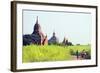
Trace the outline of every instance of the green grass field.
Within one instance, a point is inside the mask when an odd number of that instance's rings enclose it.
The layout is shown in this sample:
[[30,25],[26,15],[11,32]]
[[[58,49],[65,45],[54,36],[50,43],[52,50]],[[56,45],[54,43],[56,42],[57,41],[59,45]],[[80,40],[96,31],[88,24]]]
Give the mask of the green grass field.
[[72,55],[70,54],[70,50],[73,50],[75,52],[78,50],[80,53],[84,48],[85,50],[90,52],[91,48],[90,45],[81,45],[77,46],[79,45],[75,46],[64,46],[50,45],[38,46],[40,45],[29,45],[27,46],[23,46],[22,53],[22,59],[23,63],[32,62],[36,62],[51,61],[59,61],[68,60],[72,60]]

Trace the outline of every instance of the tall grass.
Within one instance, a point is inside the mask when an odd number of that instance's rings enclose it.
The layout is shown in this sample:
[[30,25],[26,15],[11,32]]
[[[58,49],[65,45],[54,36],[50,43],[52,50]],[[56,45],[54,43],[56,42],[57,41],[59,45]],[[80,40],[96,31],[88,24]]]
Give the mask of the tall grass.
[[72,60],[72,57],[70,53],[70,51],[72,48],[74,52],[77,50],[82,51],[83,49],[88,50],[90,50],[90,46],[86,45],[88,46],[67,46],[63,47],[65,46],[50,45],[40,46],[42,45],[38,46],[40,45],[29,45],[27,46],[23,46],[23,47],[22,51],[23,49],[22,54],[22,60],[24,63],[29,62],[36,62],[51,61],[57,61],[68,60]]

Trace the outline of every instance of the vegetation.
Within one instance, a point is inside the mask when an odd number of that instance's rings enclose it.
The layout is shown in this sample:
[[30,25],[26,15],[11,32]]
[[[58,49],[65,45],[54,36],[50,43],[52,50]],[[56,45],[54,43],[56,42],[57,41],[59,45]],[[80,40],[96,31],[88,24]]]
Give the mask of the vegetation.
[[75,56],[79,55],[77,56],[81,56],[84,51],[85,56],[84,59],[90,59],[91,57],[91,51],[90,47],[91,49],[90,45],[75,45],[77,46],[72,46],[74,47],[69,46],[70,50],[70,54]]
[[51,45],[43,45],[45,46],[37,45],[26,45],[28,46],[23,46],[23,47],[22,51],[23,49],[22,56],[22,60],[24,63],[29,62],[39,62],[43,61],[41,62],[46,61],[59,61],[68,60],[72,60],[73,59],[72,54],[76,54],[74,53],[78,50],[80,52],[83,50],[85,50],[89,52],[90,54],[90,45],[83,45],[69,46],[65,46]]

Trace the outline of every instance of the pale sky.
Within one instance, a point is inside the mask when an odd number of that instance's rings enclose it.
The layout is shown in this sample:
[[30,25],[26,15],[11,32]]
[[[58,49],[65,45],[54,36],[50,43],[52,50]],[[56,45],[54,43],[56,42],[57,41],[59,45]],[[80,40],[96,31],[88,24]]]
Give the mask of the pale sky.
[[82,13],[70,12],[72,13],[68,12],[60,12],[44,11],[37,11],[27,10],[23,10],[23,34],[31,34],[33,32],[33,28],[36,22],[36,21],[38,15],[38,21],[41,27],[43,32],[46,35],[47,34],[49,40],[52,36],[52,34],[55,30],[56,35],[59,39],[60,42],[62,42],[65,36],[70,42],[72,42],[74,44],[87,44],[91,42],[91,32],[92,34],[91,30],[93,29],[91,29],[92,21],[91,23],[92,17],[90,13]]

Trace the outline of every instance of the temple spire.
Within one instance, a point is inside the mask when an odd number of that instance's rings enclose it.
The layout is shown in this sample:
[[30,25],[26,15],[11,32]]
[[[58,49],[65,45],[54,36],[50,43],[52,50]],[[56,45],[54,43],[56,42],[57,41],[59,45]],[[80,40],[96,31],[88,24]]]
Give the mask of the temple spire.
[[36,24],[38,24],[38,15],[37,17]]
[[55,36],[55,32],[53,32],[53,36]]

